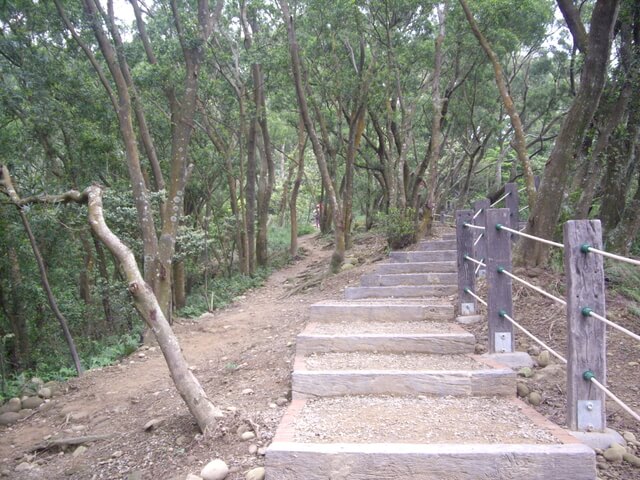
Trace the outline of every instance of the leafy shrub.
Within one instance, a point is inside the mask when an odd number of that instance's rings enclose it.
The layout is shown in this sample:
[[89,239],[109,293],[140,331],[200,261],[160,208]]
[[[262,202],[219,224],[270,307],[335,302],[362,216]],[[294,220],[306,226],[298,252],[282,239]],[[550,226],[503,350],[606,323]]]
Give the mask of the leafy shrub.
[[309,223],[305,222],[298,223],[297,234],[299,236],[310,234],[315,232],[315,229],[313,225]]
[[393,208],[389,210],[389,214],[381,214],[378,218],[379,223],[386,237],[389,247],[393,249],[402,248],[415,242],[417,233],[415,220],[416,216],[415,210],[411,208],[403,210]]
[[637,267],[617,261],[606,262],[605,269],[605,274],[610,286],[616,291],[628,298],[636,302],[640,302],[640,271]]

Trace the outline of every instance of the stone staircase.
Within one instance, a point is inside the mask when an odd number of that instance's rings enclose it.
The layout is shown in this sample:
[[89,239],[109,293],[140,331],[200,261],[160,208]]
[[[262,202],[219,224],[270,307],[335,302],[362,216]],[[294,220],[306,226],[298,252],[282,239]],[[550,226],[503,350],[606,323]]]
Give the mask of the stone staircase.
[[596,479],[594,452],[515,398],[516,378],[513,371],[486,357],[474,355],[475,338],[455,322],[452,300],[457,284],[455,240],[451,235],[442,240],[421,242],[416,251],[391,252],[388,263],[379,264],[374,273],[362,277],[360,286],[345,288],[345,300],[323,302],[310,306],[310,322],[298,337],[292,382],[293,398],[266,456],[266,480],[375,479],[411,480],[532,479]]

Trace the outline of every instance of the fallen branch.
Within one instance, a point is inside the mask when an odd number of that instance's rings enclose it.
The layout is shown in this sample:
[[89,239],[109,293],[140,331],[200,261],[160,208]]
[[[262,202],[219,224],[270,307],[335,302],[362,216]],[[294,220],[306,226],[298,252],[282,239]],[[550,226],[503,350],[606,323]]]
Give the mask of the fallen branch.
[[98,441],[107,440],[117,435],[115,432],[110,434],[96,435],[92,435],[77,437],[73,437],[57,439],[51,439],[30,448],[29,452],[48,450],[53,448],[64,449],[68,447],[75,446]]

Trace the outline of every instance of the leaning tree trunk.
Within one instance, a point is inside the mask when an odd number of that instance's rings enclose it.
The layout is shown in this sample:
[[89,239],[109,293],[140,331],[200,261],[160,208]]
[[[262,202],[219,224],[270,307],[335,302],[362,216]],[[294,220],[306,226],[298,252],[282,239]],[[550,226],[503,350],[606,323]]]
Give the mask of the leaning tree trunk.
[[297,255],[298,249],[298,244],[297,240],[298,232],[297,209],[297,201],[300,187],[302,183],[304,172],[304,155],[307,138],[306,139],[304,124],[301,117],[298,128],[297,170],[296,177],[292,188],[289,206],[290,208],[290,222],[291,226],[290,235],[290,254],[293,258]]
[[[597,108],[604,85],[613,30],[617,16],[619,1],[599,0],[595,6],[592,15],[588,49],[584,63],[579,90],[563,123],[546,166],[535,206],[530,215],[526,231],[530,234],[547,239],[552,237],[557,225],[563,203],[568,175],[574,156],[580,147],[587,127],[590,123]],[[548,245],[524,237],[518,246],[520,258],[528,265],[535,266],[546,262],[548,251]]]

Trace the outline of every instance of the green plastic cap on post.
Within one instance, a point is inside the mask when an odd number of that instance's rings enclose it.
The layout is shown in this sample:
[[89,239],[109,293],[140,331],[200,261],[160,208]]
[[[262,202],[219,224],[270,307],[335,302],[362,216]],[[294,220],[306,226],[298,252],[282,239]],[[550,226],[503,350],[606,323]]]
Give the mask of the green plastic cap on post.
[[585,307],[581,309],[581,314],[586,317],[589,317],[593,311],[592,309],[588,307]]
[[505,271],[504,267],[500,266],[497,267],[497,272],[499,273],[503,273]]
[[589,253],[589,252],[591,248],[592,247],[588,244],[586,243],[581,245],[580,250],[583,253]]
[[590,370],[588,370],[583,373],[583,379],[587,381],[592,381],[590,380],[595,379],[595,374]]
[[464,293],[469,293],[470,291],[468,287],[466,287],[463,289]]
[[500,231],[502,229],[503,225],[501,223],[497,223],[495,226],[496,230]]
[[507,314],[508,313],[504,310],[500,310],[498,313],[498,315],[502,318],[504,318]]

